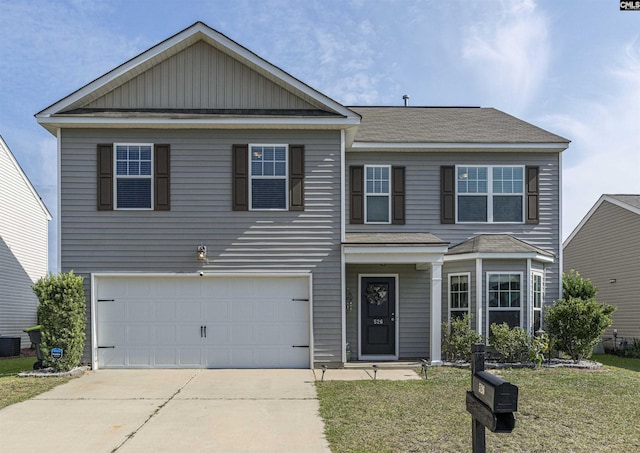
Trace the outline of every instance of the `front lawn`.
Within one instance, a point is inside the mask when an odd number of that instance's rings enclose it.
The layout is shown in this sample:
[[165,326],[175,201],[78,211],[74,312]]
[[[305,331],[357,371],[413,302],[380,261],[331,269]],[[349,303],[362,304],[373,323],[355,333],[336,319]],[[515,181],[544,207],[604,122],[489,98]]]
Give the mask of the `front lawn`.
[[[501,370],[498,374],[519,387],[519,403],[515,430],[510,434],[494,434],[487,431],[487,451],[498,452],[611,452],[640,450],[640,373],[617,367],[607,366],[600,370],[592,371],[561,368],[533,370],[529,369]],[[470,388],[470,371],[442,367],[429,369],[428,381],[330,381],[317,383],[322,415],[325,421],[327,438],[334,452],[400,452],[413,451],[436,452],[471,451],[471,418],[465,407],[465,392]]]
[[19,372],[31,370],[35,361],[35,357],[20,357],[22,358],[6,359],[0,360],[0,409],[15,403],[23,401],[38,395],[70,380],[70,377],[23,378],[16,376]]

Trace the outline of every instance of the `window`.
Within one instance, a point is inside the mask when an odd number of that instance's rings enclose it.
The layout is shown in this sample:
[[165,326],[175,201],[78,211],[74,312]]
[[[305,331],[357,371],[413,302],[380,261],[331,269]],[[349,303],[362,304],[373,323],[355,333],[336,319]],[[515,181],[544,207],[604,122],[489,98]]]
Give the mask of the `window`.
[[534,333],[542,328],[542,316],[543,294],[544,294],[543,287],[543,275],[538,273],[532,273],[532,294],[533,314],[532,333]]
[[250,161],[250,209],[257,210],[287,210],[288,202],[287,196],[288,192],[288,186],[287,159],[288,149],[287,145],[249,145]]
[[452,320],[460,318],[465,314],[468,314],[470,307],[469,292],[470,274],[466,273],[467,274],[449,274],[449,319]]
[[519,273],[497,273],[493,274],[489,273],[487,276],[488,308],[488,327],[487,332],[490,332],[490,326],[493,324],[501,324],[505,322],[512,328],[517,326],[521,326],[521,285],[522,275]]
[[390,193],[391,187],[390,172],[391,166],[365,166],[365,195],[366,199],[365,206],[365,223],[390,223]]
[[115,144],[115,209],[153,209],[153,181],[152,154],[153,144]]
[[457,222],[491,223],[522,223],[524,216],[524,166],[457,166],[456,171]]

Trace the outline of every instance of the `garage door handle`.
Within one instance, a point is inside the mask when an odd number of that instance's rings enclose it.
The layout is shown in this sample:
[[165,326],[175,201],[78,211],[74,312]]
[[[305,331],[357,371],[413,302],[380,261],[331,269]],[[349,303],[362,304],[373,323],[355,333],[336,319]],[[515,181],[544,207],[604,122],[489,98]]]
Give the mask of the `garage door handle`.
[[203,332],[204,326],[201,325],[200,327],[201,333],[201,339],[203,336]]
[[309,345],[292,345],[293,348],[309,348]]
[[207,335],[207,327],[205,324],[204,329],[204,336],[206,339]]

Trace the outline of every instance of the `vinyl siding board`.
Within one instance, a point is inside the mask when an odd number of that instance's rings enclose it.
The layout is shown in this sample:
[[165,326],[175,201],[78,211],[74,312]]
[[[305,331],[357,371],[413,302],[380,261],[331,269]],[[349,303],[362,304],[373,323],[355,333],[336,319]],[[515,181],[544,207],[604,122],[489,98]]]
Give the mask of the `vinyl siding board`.
[[[341,361],[340,212],[340,134],[332,131],[293,131],[153,130],[70,130],[62,131],[61,160],[61,253],[62,271],[72,270],[88,278],[91,272],[150,272],[301,271],[313,273],[314,337],[316,363]],[[171,211],[97,211],[95,206],[96,190],[96,144],[115,142],[163,143],[171,145]],[[305,211],[232,211],[232,145],[238,143],[280,143],[305,145]],[[201,243],[207,245],[209,262],[204,265],[196,259],[196,247]]]
[[[618,332],[618,338],[640,338],[640,254],[640,215],[604,200],[564,249],[564,273],[574,269],[578,271],[582,277],[590,279],[598,289],[596,300],[619,307],[613,315],[613,324],[602,336],[611,338],[614,327]],[[615,283],[610,283],[610,279],[615,279]]]
[[347,311],[347,340],[350,344],[353,360],[358,358],[358,323],[359,289],[358,274],[365,274],[383,275],[388,274],[398,274],[399,296],[397,311],[398,315],[396,327],[399,331],[399,358],[429,358],[430,343],[430,271],[417,271],[414,265],[393,265],[381,266],[377,264],[365,265],[359,265],[349,264],[346,270],[346,284],[347,290],[352,296],[352,309]]
[[242,109],[316,109],[317,107],[288,91],[246,65],[203,41],[200,41],[139,74],[130,80],[81,107],[96,109],[124,108],[129,109],[221,109],[229,108]]
[[[385,152],[347,151],[347,166],[371,164],[402,166],[406,167],[405,182],[406,191],[405,204],[405,225],[388,225],[346,224],[346,233],[365,232],[396,232],[431,233],[453,246],[480,234],[509,234],[532,245],[553,253],[555,257],[555,262],[547,266],[547,290],[545,294],[545,303],[550,304],[560,296],[561,287],[560,254],[560,210],[559,206],[560,182],[560,155],[555,152],[493,152],[489,149],[485,152],[403,152],[399,151]],[[540,198],[540,220],[538,224],[440,224],[440,167],[447,165],[511,165],[538,166],[540,170],[539,176]],[[346,188],[350,188],[348,171],[346,177]],[[347,202],[346,215],[349,219],[349,206]]]

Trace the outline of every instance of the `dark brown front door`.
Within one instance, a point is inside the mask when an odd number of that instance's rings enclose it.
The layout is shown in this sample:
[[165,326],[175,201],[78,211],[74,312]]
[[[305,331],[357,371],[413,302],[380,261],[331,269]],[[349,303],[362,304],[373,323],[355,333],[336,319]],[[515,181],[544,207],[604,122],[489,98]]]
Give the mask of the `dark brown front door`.
[[361,338],[362,355],[396,355],[396,325],[395,321],[396,303],[395,297],[396,289],[396,277],[361,277],[361,307]]

